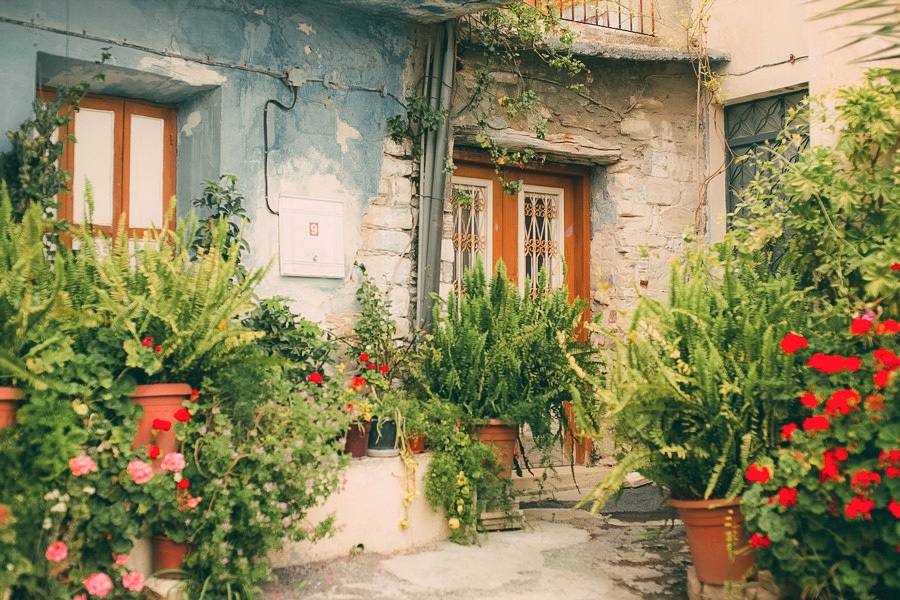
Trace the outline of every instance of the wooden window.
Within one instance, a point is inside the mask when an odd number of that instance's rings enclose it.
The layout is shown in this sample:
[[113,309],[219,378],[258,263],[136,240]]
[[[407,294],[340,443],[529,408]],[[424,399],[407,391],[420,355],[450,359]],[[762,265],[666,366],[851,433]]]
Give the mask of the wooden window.
[[[84,223],[87,209],[86,182],[90,182],[93,192],[93,223],[106,231],[115,231],[123,214],[127,231],[139,234],[145,230],[162,225],[169,203],[175,192],[176,136],[176,110],[173,106],[108,96],[87,95],[81,100],[80,107],[65,133],[72,135],[77,142],[66,141],[61,166],[72,174],[70,190],[60,196],[60,217],[74,223]],[[41,91],[46,96],[53,92]]]

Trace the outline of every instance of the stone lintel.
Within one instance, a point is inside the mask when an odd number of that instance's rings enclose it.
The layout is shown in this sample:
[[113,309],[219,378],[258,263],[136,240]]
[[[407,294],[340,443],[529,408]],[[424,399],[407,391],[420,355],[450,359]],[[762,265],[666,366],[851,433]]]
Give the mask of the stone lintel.
[[[579,135],[565,134],[548,134],[545,139],[540,139],[534,134],[507,128],[502,130],[490,131],[489,134],[496,144],[512,151],[531,150],[552,162],[582,165],[610,165],[620,160],[622,150],[620,145],[600,138],[592,139]],[[456,147],[481,147],[475,137],[485,134],[482,129],[475,127],[457,127],[454,133]]]

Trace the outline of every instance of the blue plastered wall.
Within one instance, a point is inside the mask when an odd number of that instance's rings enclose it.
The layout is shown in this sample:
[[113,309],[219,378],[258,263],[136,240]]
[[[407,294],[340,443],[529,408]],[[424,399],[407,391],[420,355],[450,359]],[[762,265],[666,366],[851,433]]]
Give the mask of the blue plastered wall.
[[[384,160],[393,161],[390,171],[409,177],[401,160],[385,156],[386,119],[402,112],[400,102],[409,83],[405,78],[416,58],[412,50],[415,25],[402,20],[322,5],[318,2],[198,0],[8,0],[0,4],[0,131],[15,129],[30,115],[37,84],[70,85],[86,79],[98,69],[106,73],[106,81],[92,86],[93,91],[175,104],[178,108],[178,212],[183,215],[190,207],[190,199],[200,194],[203,181],[225,173],[235,174],[248,203],[251,268],[263,267],[275,261],[260,289],[260,296],[288,295],[303,316],[345,330],[356,307],[353,297],[359,277],[352,263],[367,255],[410,252],[402,242],[391,249],[375,247],[384,236],[366,234],[364,226],[372,204],[388,203],[393,214],[412,211],[411,198],[385,198]],[[265,207],[263,166],[263,106],[271,98],[289,106],[293,94],[279,77],[288,66],[297,85],[296,108],[287,112],[272,106],[269,111],[269,187],[271,208],[277,212],[280,194],[328,198],[343,202],[345,279],[282,277],[278,268],[278,218]],[[105,66],[96,66],[106,48],[111,55]],[[10,149],[5,136],[0,141],[0,152]],[[397,280],[408,291],[408,273]]]

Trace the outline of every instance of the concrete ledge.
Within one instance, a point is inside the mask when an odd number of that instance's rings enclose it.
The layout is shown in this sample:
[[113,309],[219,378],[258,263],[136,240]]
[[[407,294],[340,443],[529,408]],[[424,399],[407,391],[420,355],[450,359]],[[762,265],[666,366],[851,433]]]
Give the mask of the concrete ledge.
[[371,552],[388,554],[408,550],[448,539],[449,533],[444,515],[430,509],[424,497],[424,477],[431,459],[431,454],[419,454],[417,458],[414,489],[408,512],[404,508],[404,495],[409,493],[402,458],[358,458],[342,473],[345,483],[342,489],[333,493],[322,505],[310,511],[308,518],[312,524],[333,515],[338,531],[332,536],[313,543],[306,541],[289,544],[284,550],[272,556],[273,567],[280,568],[342,557],[359,552]]

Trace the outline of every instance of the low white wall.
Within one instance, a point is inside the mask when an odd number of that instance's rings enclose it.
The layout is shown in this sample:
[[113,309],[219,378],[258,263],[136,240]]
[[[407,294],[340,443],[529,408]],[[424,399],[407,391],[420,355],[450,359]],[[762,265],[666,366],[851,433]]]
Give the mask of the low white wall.
[[[431,454],[419,454],[417,458],[415,481],[415,495],[406,514],[403,501],[407,486],[403,464],[400,458],[356,458],[343,474],[345,482],[343,488],[330,496],[324,504],[310,511],[309,521],[318,522],[330,515],[334,515],[337,532],[332,536],[313,543],[306,541],[289,544],[283,551],[272,556],[274,567],[283,567],[346,556],[361,545],[364,552],[391,553],[402,551],[448,539],[449,533],[443,513],[433,511],[424,499],[424,477],[431,459]],[[408,527],[403,528],[401,522],[408,518]]]

